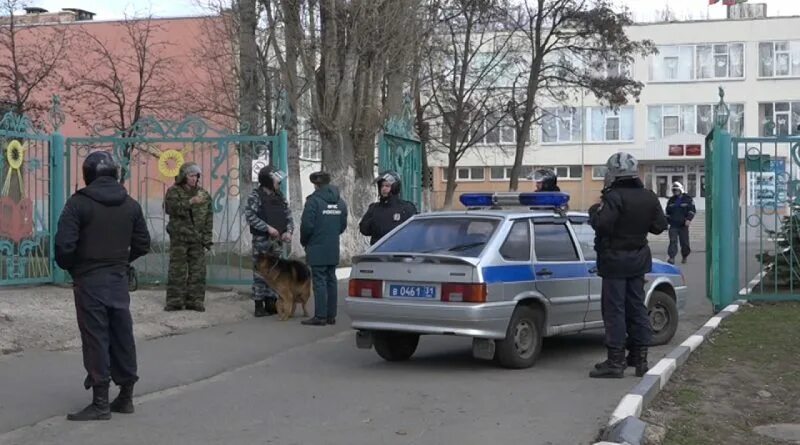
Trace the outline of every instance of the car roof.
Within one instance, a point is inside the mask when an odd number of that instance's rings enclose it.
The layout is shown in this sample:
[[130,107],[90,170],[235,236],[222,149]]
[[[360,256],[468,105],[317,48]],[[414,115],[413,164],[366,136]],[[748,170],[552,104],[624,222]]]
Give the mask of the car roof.
[[[536,209],[528,209],[521,207],[508,207],[510,208],[492,209],[461,210],[437,211],[424,213],[417,215],[417,218],[454,217],[468,216],[487,217],[510,219],[521,217],[546,217],[561,216],[563,215],[552,210]],[[565,213],[567,217],[588,217],[588,213],[584,212],[570,211]]]

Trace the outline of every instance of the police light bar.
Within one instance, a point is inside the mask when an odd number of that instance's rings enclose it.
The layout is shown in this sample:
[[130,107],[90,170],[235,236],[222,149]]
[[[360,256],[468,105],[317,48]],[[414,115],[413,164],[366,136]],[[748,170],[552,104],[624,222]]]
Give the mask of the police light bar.
[[461,195],[459,199],[462,204],[466,207],[518,206],[553,209],[560,209],[566,207],[570,198],[568,194],[561,192],[537,192],[533,193],[503,192],[495,193],[466,193]]

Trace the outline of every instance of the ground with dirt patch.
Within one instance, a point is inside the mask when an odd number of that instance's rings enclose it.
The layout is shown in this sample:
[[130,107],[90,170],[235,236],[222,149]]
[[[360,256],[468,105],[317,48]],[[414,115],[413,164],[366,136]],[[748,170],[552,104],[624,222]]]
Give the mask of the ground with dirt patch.
[[[0,291],[0,355],[29,350],[63,350],[80,346],[80,339],[76,320],[72,289],[68,287],[47,286],[5,288]],[[131,293],[131,308],[136,339],[145,339],[178,334],[192,330],[225,323],[234,322],[252,316],[252,302],[245,293],[234,290],[209,290],[206,294],[206,312],[202,313],[192,311],[164,312],[165,290],[160,288],[148,288]]]
[[743,306],[739,312],[724,321],[710,339],[691,355],[687,363],[674,375],[665,389],[643,415],[643,420],[666,426],[668,431],[664,445],[702,445],[706,444],[745,445],[784,445],[791,442],[778,441],[758,435],[752,429],[762,425],[785,423],[800,423],[800,318],[800,303],[775,303]]

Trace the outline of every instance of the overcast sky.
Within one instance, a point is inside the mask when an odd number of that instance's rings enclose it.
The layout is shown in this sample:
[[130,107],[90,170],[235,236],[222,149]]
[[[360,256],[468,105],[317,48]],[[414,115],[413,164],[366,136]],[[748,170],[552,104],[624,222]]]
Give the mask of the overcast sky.
[[[130,16],[136,14],[145,16],[149,10],[153,15],[163,17],[193,15],[203,14],[205,10],[197,5],[198,0],[106,0],[102,2],[95,0],[32,0],[30,4],[42,7],[51,11],[56,11],[64,7],[72,7],[85,9],[97,13],[96,20],[122,19],[126,13]],[[656,16],[657,10],[663,9],[667,3],[674,12],[681,18],[686,18],[690,16],[695,19],[705,18],[707,13],[710,18],[725,18],[726,8],[720,3],[708,7],[708,0],[614,0],[619,4],[625,4],[631,9],[637,21],[651,21]],[[766,3],[768,7],[768,15],[800,15],[800,0],[750,0],[751,3]]]

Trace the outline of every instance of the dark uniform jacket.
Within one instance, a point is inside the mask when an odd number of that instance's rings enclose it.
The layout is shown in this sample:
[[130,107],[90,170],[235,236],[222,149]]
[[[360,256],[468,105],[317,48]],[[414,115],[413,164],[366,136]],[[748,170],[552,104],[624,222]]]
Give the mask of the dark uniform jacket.
[[127,273],[129,264],[149,251],[150,245],[150,237],[140,204],[130,197],[124,187],[111,177],[99,177],[69,198],[59,219],[55,242],[55,258],[58,265],[76,278],[97,273],[116,272]]
[[669,225],[673,227],[683,227],[686,225],[686,221],[690,221],[694,218],[696,211],[695,205],[691,196],[685,193],[680,195],[670,197],[666,206],[666,212]]
[[370,244],[374,244],[391,231],[417,213],[416,206],[411,202],[400,199],[398,195],[391,195],[386,198],[381,197],[379,201],[371,204],[359,223],[359,227],[360,231],[363,235],[371,237]]
[[302,214],[300,230],[301,234],[300,241],[306,252],[306,261],[309,266],[333,266],[338,265],[340,258],[340,236],[347,228],[348,211],[344,202],[340,197],[338,189],[330,185],[325,185],[317,190],[308,197]]
[[589,210],[590,222],[596,233],[595,246],[597,261],[598,275],[605,278],[627,278],[645,275],[651,271],[652,258],[647,239],[648,233],[661,234],[667,227],[667,222],[658,198],[652,191],[645,189],[639,179],[624,179],[616,182],[603,191],[601,203],[593,205]]

